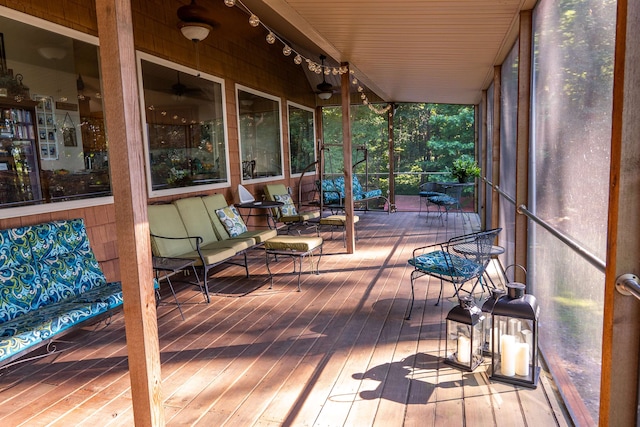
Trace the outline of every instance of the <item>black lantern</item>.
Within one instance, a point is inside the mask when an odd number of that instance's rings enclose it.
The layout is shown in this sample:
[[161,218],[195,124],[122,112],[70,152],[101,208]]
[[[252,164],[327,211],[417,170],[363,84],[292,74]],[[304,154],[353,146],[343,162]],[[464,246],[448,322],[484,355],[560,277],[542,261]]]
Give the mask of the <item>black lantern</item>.
[[486,355],[490,355],[492,351],[492,324],[491,317],[495,303],[497,302],[499,298],[505,295],[506,291],[500,288],[494,288],[491,292],[491,296],[486,300],[482,306],[482,311],[485,315],[483,332],[483,353]]
[[525,285],[520,283],[509,283],[507,287],[507,294],[499,298],[493,306],[492,315],[492,362],[491,379],[498,381],[532,388],[536,388],[539,376],[538,355],[538,324],[539,308],[535,296],[525,293]]
[[474,304],[472,297],[461,297],[459,305],[450,310],[446,318],[446,335],[447,337],[445,350],[446,356],[445,363],[449,364],[468,371],[472,371],[483,361],[482,352],[482,347],[483,341],[482,337],[484,316],[481,310]]

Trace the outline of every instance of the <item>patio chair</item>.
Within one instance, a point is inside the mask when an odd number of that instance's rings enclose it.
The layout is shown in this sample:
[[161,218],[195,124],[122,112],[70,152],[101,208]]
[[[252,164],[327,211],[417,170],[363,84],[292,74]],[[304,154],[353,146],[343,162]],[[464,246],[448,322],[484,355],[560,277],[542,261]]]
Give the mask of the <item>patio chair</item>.
[[298,211],[288,189],[282,184],[267,184],[264,188],[264,192],[267,200],[281,202],[282,206],[273,210],[273,217],[276,223],[281,223],[287,226],[286,233],[288,234],[292,227],[299,225],[306,225],[309,221],[320,217],[320,211]]
[[[430,276],[440,280],[440,290],[438,299],[435,305],[439,305],[443,292],[444,282],[448,282],[453,285],[455,297],[459,298],[459,292],[465,292],[472,296],[478,283],[481,283],[482,276],[491,258],[491,251],[494,241],[501,229],[500,228],[473,233],[453,238],[447,241],[413,249],[412,258],[407,262],[415,268],[411,275],[411,302],[406,319],[410,318],[415,298],[414,283],[416,279],[425,276]],[[470,281],[475,281],[471,290],[467,290],[462,287]]]
[[455,210],[463,216],[463,222],[464,220],[464,212],[462,211],[461,202],[460,202],[465,184],[453,183],[438,183],[435,190],[436,194],[427,197],[428,202],[437,206],[438,210],[438,217],[444,224],[444,220],[448,220],[448,215],[451,210]]

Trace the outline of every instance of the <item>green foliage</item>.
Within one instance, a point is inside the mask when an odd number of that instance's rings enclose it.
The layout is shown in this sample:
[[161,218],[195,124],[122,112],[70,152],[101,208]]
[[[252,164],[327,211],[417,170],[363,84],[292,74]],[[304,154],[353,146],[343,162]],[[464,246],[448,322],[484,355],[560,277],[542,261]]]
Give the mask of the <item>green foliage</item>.
[[479,177],[481,171],[479,167],[473,158],[464,154],[463,156],[455,160],[454,161],[451,168],[451,175],[457,179],[461,183],[469,182],[473,178]]

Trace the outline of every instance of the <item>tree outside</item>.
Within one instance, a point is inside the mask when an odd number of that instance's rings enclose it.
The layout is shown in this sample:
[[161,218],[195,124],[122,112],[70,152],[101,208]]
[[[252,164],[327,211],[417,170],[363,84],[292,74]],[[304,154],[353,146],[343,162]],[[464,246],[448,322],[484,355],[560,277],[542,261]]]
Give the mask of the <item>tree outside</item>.
[[[419,185],[427,181],[450,181],[454,180],[450,173],[454,161],[464,156],[474,159],[475,150],[474,119],[474,107],[469,105],[434,104],[422,103],[404,103],[396,105],[393,127],[394,135],[395,177],[395,195],[417,196]],[[352,165],[358,164],[354,171],[364,186],[366,181],[370,188],[381,188],[385,194],[389,187],[389,155],[388,114],[378,114],[365,105],[356,105],[351,108],[353,154]],[[341,175],[344,167],[342,152],[342,112],[340,107],[323,107],[325,174],[334,176]],[[363,162],[366,150],[367,161]]]

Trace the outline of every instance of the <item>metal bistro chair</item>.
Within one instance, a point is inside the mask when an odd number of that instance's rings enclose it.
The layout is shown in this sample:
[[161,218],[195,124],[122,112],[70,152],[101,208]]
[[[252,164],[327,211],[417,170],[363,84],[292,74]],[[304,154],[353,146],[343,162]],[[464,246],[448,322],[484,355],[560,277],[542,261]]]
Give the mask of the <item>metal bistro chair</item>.
[[[478,283],[481,283],[481,278],[491,258],[491,249],[495,239],[501,228],[491,230],[473,233],[453,238],[447,241],[414,249],[412,258],[408,261],[410,265],[414,266],[414,270],[411,274],[411,302],[406,319],[410,318],[415,298],[414,283],[416,279],[425,276],[431,276],[440,279],[440,290],[438,299],[435,305],[439,305],[443,293],[444,281],[452,284],[454,288],[454,294],[458,299],[460,291],[472,295]],[[470,291],[462,287],[470,281],[476,281]]]
[[437,206],[438,210],[438,217],[443,225],[445,220],[448,220],[449,211],[454,210],[461,214],[465,222],[464,212],[462,210],[461,203],[462,191],[466,184],[452,183],[439,183],[436,191],[440,194],[433,195],[427,197],[427,201]]

